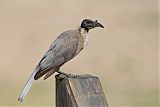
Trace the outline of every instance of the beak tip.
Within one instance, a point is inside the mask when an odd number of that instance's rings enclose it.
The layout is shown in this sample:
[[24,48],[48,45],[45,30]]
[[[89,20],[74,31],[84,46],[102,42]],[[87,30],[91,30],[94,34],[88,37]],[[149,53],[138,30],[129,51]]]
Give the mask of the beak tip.
[[99,24],[99,27],[103,28],[105,27],[101,24]]
[[95,21],[96,23],[96,27],[99,27],[104,28],[104,26],[100,23],[97,22],[99,21]]

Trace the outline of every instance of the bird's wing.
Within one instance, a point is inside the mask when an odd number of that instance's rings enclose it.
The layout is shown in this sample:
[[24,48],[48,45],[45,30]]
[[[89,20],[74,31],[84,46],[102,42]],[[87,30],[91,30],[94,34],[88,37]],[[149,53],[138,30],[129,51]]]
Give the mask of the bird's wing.
[[65,63],[66,62],[73,58],[77,53],[76,53],[78,48],[78,44],[79,42],[77,36],[73,36],[72,34],[74,33],[68,31],[63,33],[62,33],[53,43],[45,54],[43,58],[41,60],[38,65],[40,67],[38,67],[39,69],[35,76],[35,80],[40,73],[41,75],[40,74],[39,78],[44,75],[44,74],[48,72],[48,70],[49,70],[54,67],[59,67]]

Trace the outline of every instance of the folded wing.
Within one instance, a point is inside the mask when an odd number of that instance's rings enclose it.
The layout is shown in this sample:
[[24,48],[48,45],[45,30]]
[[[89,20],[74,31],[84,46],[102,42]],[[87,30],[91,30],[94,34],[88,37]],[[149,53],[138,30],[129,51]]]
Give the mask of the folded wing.
[[[79,42],[78,36],[77,36],[74,35],[77,33],[73,33],[73,31],[69,31],[62,33],[53,43],[45,54],[43,58],[41,60],[38,65],[38,69],[39,69],[37,73],[35,74],[34,79],[36,80],[43,76],[44,75],[48,72],[51,72],[48,74],[52,74],[58,70],[59,70],[60,67],[65,63],[77,55],[78,50]],[[78,35],[78,32],[77,34]]]

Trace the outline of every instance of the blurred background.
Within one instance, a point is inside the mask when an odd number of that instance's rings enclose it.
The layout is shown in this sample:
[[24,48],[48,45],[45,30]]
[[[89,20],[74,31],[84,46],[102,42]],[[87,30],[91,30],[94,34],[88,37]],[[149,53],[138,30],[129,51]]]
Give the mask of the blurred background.
[[95,75],[99,77],[109,105],[109,107],[158,107],[158,28],[158,0],[101,0],[0,0],[0,76],[0,107],[55,107],[55,80],[53,76],[45,81],[41,79],[36,82],[31,89],[24,102],[20,104],[17,99],[24,85],[32,72],[34,68],[55,38],[61,33],[67,30],[73,29],[77,29],[84,18],[89,18],[100,22],[106,27],[103,29],[94,29],[89,32],[89,42],[88,47],[84,50],[76,57],[62,67],[62,71],[75,74],[88,74]]

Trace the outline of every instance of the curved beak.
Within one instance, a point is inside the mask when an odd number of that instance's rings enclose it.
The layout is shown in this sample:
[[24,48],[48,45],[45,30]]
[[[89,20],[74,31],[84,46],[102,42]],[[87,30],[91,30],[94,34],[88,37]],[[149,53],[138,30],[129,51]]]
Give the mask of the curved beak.
[[99,27],[104,28],[104,26],[96,20],[95,23],[95,27]]
[[104,26],[96,20],[95,23],[95,27],[99,27],[104,28]]

